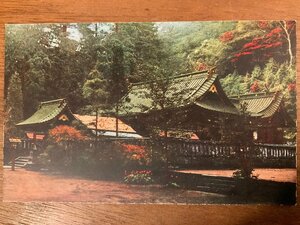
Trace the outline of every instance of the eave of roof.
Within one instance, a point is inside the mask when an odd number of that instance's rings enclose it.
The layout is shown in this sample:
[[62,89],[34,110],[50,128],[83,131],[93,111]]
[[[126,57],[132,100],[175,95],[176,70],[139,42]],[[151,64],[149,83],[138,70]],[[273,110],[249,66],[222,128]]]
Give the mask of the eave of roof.
[[67,101],[66,103],[65,99],[57,99],[57,100],[42,102],[41,103],[38,109],[32,116],[21,122],[16,125],[19,126],[24,126],[31,125],[42,124],[46,123],[50,121],[60,114],[67,106]]
[[239,111],[234,107],[235,106],[231,107],[225,104],[219,103],[221,102],[204,101],[197,101],[194,103],[198,106],[207,110],[214,111],[218,112],[231,114],[238,115],[239,113]]

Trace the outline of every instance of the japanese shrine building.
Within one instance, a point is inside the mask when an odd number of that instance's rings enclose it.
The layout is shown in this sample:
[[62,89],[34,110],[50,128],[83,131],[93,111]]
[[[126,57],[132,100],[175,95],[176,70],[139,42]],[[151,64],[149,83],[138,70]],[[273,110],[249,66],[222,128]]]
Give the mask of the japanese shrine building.
[[[116,136],[115,126],[116,122],[116,118],[112,117],[99,117],[98,119],[97,128],[95,121],[95,116],[85,115],[73,114],[68,105],[66,99],[58,99],[50,101],[41,102],[36,112],[30,117],[22,122],[17,124],[16,126],[24,130],[28,139],[37,140],[37,141],[42,140],[49,129],[55,126],[62,125],[72,125],[72,121],[77,121],[85,125],[87,129],[91,131],[94,135],[96,128],[98,132],[98,136],[112,137]],[[134,130],[128,125],[119,120],[119,129],[118,136],[126,138],[141,138],[141,136],[137,134],[135,130]]]
[[248,125],[251,130],[251,138],[260,143],[284,143],[284,129],[288,128],[295,127],[295,123],[290,117],[286,111],[284,105],[283,96],[280,92],[260,93],[253,93],[244,95],[228,97],[223,90],[220,83],[217,75],[212,71],[202,71],[171,77],[165,90],[160,90],[159,85],[154,82],[148,82],[132,84],[129,89],[128,93],[120,100],[118,114],[113,117],[99,117],[97,129],[93,123],[93,116],[80,115],[76,115],[72,113],[65,99],[59,99],[51,101],[42,102],[36,112],[31,117],[16,125],[31,135],[44,134],[52,127],[63,124],[69,125],[75,120],[80,121],[93,131],[97,130],[101,130],[100,135],[107,136],[115,136],[115,131],[111,126],[115,121],[117,116],[121,121],[120,126],[121,129],[120,134],[124,133],[125,137],[129,137],[134,138],[143,136],[145,137],[150,136],[153,128],[160,133],[165,130],[193,132],[200,140],[215,141],[223,141],[222,137],[230,135],[233,130],[233,124],[243,116],[240,105],[244,105],[246,114],[250,117]]
[[270,93],[257,93],[247,94],[239,96],[234,96],[230,97],[231,100],[237,108],[242,104],[246,104],[246,111],[250,116],[250,123],[249,125],[254,132],[253,134],[256,141],[262,143],[268,143],[279,144],[284,143],[284,128],[291,128],[295,127],[295,123],[288,114],[284,106],[283,95],[279,92],[272,92]]
[[51,128],[54,125],[69,125],[72,121],[76,119],[70,109],[65,99],[58,99],[56,100],[41,102],[37,110],[32,116],[21,122],[16,125],[16,126],[21,128],[26,131],[33,131],[36,133],[42,133],[47,130]]
[[[148,82],[133,84],[130,88],[127,94],[121,100],[119,108],[119,117],[124,121],[129,124],[139,133],[145,136],[150,135],[149,125],[163,129],[165,124],[172,130],[188,130],[194,132],[198,136],[200,140],[207,140],[220,141],[222,134],[227,132],[229,136],[232,129],[231,124],[242,116],[241,105],[246,107],[246,112],[249,117],[249,126],[252,132],[251,134],[256,142],[265,143],[284,143],[283,130],[290,127],[295,127],[295,123],[289,116],[284,107],[283,96],[280,92],[262,93],[255,93],[237,96],[228,97],[224,92],[219,81],[218,76],[211,71],[203,71],[175,76],[171,78],[167,88],[161,96],[154,93],[160,91],[155,84]],[[160,104],[160,98],[162,98],[165,105]]]

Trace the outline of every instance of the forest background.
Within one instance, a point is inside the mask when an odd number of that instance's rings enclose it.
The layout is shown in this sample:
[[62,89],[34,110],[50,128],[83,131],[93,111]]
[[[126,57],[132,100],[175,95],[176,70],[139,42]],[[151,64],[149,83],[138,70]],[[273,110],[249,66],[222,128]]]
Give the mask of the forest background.
[[225,91],[229,96],[260,92],[280,91],[284,93],[286,107],[292,118],[296,120],[296,72],[295,68],[296,60],[296,25],[294,21],[246,21],[234,22],[226,21],[224,22],[186,22],[152,23],[120,23],[58,24],[7,25],[5,35],[5,92],[6,132],[10,137],[18,134],[13,125],[28,117],[37,109],[39,102],[61,98],[66,98],[73,112],[88,114],[92,114],[96,108],[106,105],[113,105],[128,89],[131,83],[140,82],[164,78],[171,78],[173,75],[203,70],[215,67]]

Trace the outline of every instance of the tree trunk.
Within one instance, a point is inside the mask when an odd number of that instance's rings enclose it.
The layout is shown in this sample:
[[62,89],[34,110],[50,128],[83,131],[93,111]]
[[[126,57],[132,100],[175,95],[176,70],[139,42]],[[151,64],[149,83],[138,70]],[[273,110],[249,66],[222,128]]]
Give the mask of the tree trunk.
[[291,43],[290,34],[287,27],[286,21],[282,21],[281,23],[280,21],[280,24],[284,31],[286,36],[285,38],[286,38],[288,45],[289,63],[289,69],[292,65],[293,61],[293,57]]
[[116,137],[120,136],[119,135],[119,124],[118,115],[119,107],[117,102],[116,107]]
[[13,146],[11,149],[11,170],[14,171],[15,171],[15,162],[16,154],[16,150]]
[[97,150],[98,144],[98,107],[96,110],[96,124],[95,122],[96,129],[96,133],[95,131],[96,134],[95,143],[95,147]]
[[[116,137],[120,136],[119,135],[119,124],[118,117],[119,109],[119,105],[117,101],[116,108]],[[117,23],[115,23],[115,32],[118,33],[119,31],[119,24]],[[118,80],[118,86],[120,86],[119,81],[119,77]],[[119,100],[119,93],[118,95],[118,102]]]

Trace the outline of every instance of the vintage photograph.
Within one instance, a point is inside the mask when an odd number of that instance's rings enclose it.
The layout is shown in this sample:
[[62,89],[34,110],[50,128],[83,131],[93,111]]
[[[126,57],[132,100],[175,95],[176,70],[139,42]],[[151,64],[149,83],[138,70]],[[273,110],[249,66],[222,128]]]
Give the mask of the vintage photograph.
[[4,92],[5,104],[3,164],[3,200],[10,202],[94,202],[114,204],[140,203],[159,204],[281,204],[292,205],[296,203],[296,21],[212,21],[200,22],[94,23],[46,24],[6,24],[5,29],[5,77]]

